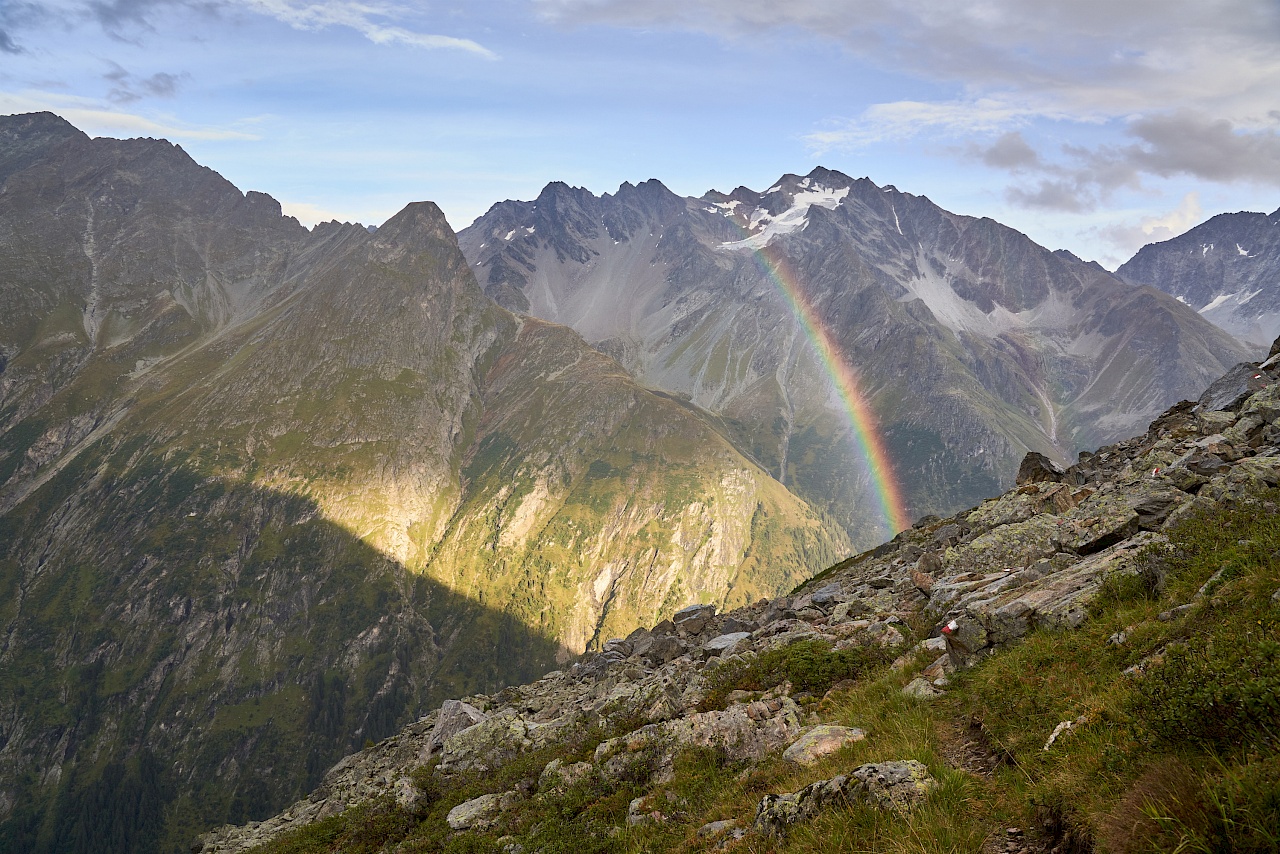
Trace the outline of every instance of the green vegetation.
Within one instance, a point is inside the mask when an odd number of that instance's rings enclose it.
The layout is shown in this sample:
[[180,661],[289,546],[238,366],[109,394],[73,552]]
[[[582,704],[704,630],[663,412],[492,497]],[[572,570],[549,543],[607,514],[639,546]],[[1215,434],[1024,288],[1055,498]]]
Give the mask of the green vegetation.
[[723,708],[728,694],[735,690],[764,691],[785,682],[791,682],[794,691],[820,696],[841,681],[862,679],[891,660],[892,654],[883,648],[860,646],[842,650],[833,649],[826,641],[809,640],[770,650],[758,656],[734,660],[718,666],[706,676],[707,693],[699,708],[704,711]]
[[[1239,505],[1184,520],[1171,534],[1171,546],[1148,550],[1137,574],[1110,577],[1094,604],[1091,620],[1077,631],[1039,631],[954,678],[946,696],[926,702],[904,696],[900,689],[928,657],[899,671],[883,668],[879,653],[860,650],[847,654],[815,643],[802,643],[710,671],[706,709],[721,705],[728,691],[766,689],[786,678],[794,683],[808,720],[863,727],[869,737],[805,770],[775,758],[752,765],[731,762],[712,749],[678,753],[671,780],[646,787],[642,754],[634,778],[609,784],[596,777],[520,800],[489,830],[452,834],[442,820],[452,806],[485,792],[527,790],[551,757],[575,762],[602,734],[561,750],[529,754],[496,775],[445,788],[430,767],[419,773],[427,804],[413,815],[386,803],[366,805],[266,846],[261,854],[361,851],[499,852],[514,841],[528,851],[695,852],[716,844],[695,832],[709,822],[730,818],[748,827],[763,793],[790,791],[869,761],[912,758],[925,763],[941,785],[925,805],[909,813],[879,812],[862,806],[829,810],[779,842],[750,835],[730,847],[743,852],[976,852],[999,849],[1007,827],[1017,827],[1040,846],[1068,852],[1262,852],[1280,849],[1280,708],[1278,698],[1280,607],[1280,489]],[[642,796],[644,810],[662,813],[663,821],[627,824],[629,799]],[[1063,720],[1074,722],[1046,751],[1048,736]]]

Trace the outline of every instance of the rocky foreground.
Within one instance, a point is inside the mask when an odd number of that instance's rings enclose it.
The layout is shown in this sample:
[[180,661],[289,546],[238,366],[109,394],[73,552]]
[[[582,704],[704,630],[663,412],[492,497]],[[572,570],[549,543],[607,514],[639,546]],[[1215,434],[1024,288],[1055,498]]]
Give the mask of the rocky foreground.
[[[1110,575],[1137,572],[1145,547],[1167,542],[1164,531],[1190,512],[1230,504],[1259,489],[1280,485],[1280,339],[1263,364],[1240,364],[1195,402],[1179,403],[1155,421],[1144,435],[1085,454],[1065,472],[1034,453],[1024,462],[1016,489],[948,519],[924,518],[886,544],[836,565],[791,595],[719,615],[712,606],[691,606],[651,629],[642,629],[530,684],[449,702],[392,737],[337,764],[310,796],[270,820],[204,834],[194,850],[209,854],[244,851],[373,799],[389,798],[410,810],[423,795],[424,766],[438,787],[498,768],[522,755],[566,742],[592,727],[616,731],[626,721],[635,727],[598,743],[589,759],[572,763],[551,759],[538,776],[509,791],[485,794],[458,804],[447,815],[450,832],[460,834],[491,827],[513,806],[591,777],[620,778],[635,774],[634,756],[655,756],[644,772],[651,786],[671,778],[673,757],[684,747],[716,747],[733,761],[759,762],[776,755],[803,767],[868,736],[860,728],[823,725],[815,698],[784,682],[767,691],[733,691],[709,704],[722,665],[743,662],[806,641],[825,641],[833,650],[883,650],[900,669],[931,660],[902,690],[923,702],[947,690],[949,676],[1041,626],[1076,628],[1089,618],[1089,603]],[[919,761],[869,763],[789,793],[765,795],[753,815],[709,824],[698,832],[709,840],[781,834],[833,803],[856,801],[887,809],[908,809],[929,797],[937,784]],[[632,801],[628,822],[664,821],[664,803],[644,795]],[[911,641],[923,625],[927,638]]]

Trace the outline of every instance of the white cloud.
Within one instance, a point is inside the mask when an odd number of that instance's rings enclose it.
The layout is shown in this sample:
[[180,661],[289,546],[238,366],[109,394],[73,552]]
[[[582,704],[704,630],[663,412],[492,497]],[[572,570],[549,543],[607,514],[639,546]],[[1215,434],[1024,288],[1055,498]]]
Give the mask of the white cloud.
[[1094,233],[1115,250],[1102,260],[1105,265],[1113,270],[1145,245],[1169,240],[1185,232],[1200,222],[1204,215],[1198,192],[1190,192],[1185,195],[1177,207],[1163,214],[1143,217],[1136,223],[1123,223],[1096,229]]
[[[351,29],[376,44],[402,44],[418,48],[459,50],[489,59],[497,58],[493,52],[473,40],[419,31],[406,26],[405,22],[422,16],[416,6],[369,0],[44,0],[42,13],[20,16],[6,12],[7,7],[0,5],[0,50],[19,51],[22,45],[11,36],[25,27],[48,24],[59,20],[63,23],[87,19],[97,22],[109,33],[122,38],[124,34],[149,30],[156,14],[167,9],[182,8],[213,17],[226,12],[244,11],[272,18],[298,30],[313,31],[335,26]],[[18,3],[17,8],[26,7],[27,3]]]
[[88,134],[119,134],[152,136],[170,139],[215,140],[259,140],[258,135],[226,127],[191,126],[169,118],[153,118],[106,107],[90,99],[36,91],[0,92],[0,114],[11,114],[48,111],[61,116]]
[[929,131],[958,136],[993,133],[1041,117],[1066,118],[1066,114],[1049,106],[1018,102],[1002,95],[961,101],[939,102],[905,101],[876,104],[866,109],[859,118],[836,123],[833,127],[805,134],[803,138],[813,154],[818,155],[834,150],[854,148],[873,143],[904,139]]
[[1133,141],[1046,153],[1027,146],[1015,171],[1038,172],[1029,185],[1011,187],[1008,198],[1018,205],[1084,212],[1117,187],[1139,187],[1142,176],[1191,176],[1204,181],[1280,184],[1280,139],[1275,128],[1280,96],[1280,3],[1267,0],[823,0],[533,0],[546,19],[564,24],[603,24],[700,30],[727,39],[755,37],[763,32],[796,33],[838,42],[853,56],[883,69],[945,83],[961,94],[948,100],[875,103],[853,118],[837,120],[802,137],[816,154],[925,135],[943,138],[1007,135],[1041,120],[1103,126],[1130,136]]
[[332,26],[346,27],[354,30],[376,44],[398,43],[428,49],[453,49],[465,51],[489,59],[497,59],[496,54],[473,40],[440,35],[416,32],[390,23],[409,16],[410,10],[396,4],[350,0],[325,0],[321,2],[304,2],[300,0],[231,0],[237,4],[256,12],[269,16],[300,30],[317,30]]

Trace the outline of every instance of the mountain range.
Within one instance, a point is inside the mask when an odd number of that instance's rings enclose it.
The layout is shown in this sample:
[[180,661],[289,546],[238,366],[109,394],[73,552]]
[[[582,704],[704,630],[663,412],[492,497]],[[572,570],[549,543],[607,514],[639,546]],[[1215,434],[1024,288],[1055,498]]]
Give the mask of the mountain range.
[[502,202],[456,237],[436,205],[414,202],[377,228],[332,222],[305,229],[266,194],[241,191],[166,140],[90,138],[53,114],[0,117],[0,846],[37,852],[185,851],[197,830],[266,817],[311,789],[336,760],[448,699],[522,682],[695,602],[729,609],[780,594],[858,549],[875,545],[925,513],[945,514],[1001,491],[1028,449],[1061,461],[1135,429],[1176,400],[1190,396],[1252,352],[1160,289],[1134,285],[991,221],[950,214],[922,198],[822,169],[766,189],[683,199],[653,180],[602,197],[554,183],[534,202]]
[[[260,818],[312,785],[326,767],[366,739],[379,739],[431,702],[532,677],[605,637],[695,601],[744,603],[789,587],[849,551],[845,533],[734,448],[715,420],[681,400],[646,389],[569,329],[505,311],[480,292],[441,212],[430,203],[412,204],[376,230],[332,223],[307,231],[262,193],[243,193],[166,141],[90,139],[57,117],[40,114],[0,120],[0,599],[0,848],[31,851],[170,850],[187,846],[193,830],[222,820]],[[126,828],[114,843],[95,834],[112,825]]]
[[1247,212],[1220,214],[1170,240],[1146,246],[1117,270],[1117,275],[1129,282],[1153,285],[1180,299],[1217,325],[1246,342],[1263,348],[1280,333],[1280,209],[1269,215]]
[[[1098,266],[1042,247],[1000,223],[950,213],[921,197],[817,167],[806,176],[786,175],[762,193],[742,187],[697,198],[679,198],[655,179],[600,196],[553,182],[533,201],[499,203],[459,234],[459,242],[487,294],[513,310],[570,326],[650,386],[680,395],[727,420],[740,446],[794,492],[839,519],[856,543],[868,546],[890,534],[874,500],[877,481],[889,476],[900,484],[907,517],[954,512],[1007,486],[1028,449],[1068,465],[1078,452],[1129,435],[1177,400],[1191,396],[1253,352],[1159,289],[1130,286]],[[859,420],[831,376],[831,353],[858,373],[853,397],[872,414]],[[866,431],[879,434],[894,472],[876,472],[861,440]]]

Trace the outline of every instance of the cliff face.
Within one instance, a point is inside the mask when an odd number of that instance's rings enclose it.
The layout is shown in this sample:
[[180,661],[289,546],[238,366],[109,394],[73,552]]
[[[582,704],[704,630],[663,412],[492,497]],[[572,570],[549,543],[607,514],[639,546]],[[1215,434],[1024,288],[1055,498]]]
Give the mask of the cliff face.
[[736,443],[761,462],[794,492],[836,516],[859,544],[870,546],[888,534],[875,511],[871,477],[825,359],[833,358],[853,368],[862,402],[883,439],[913,516],[954,511],[1008,487],[1025,452],[1036,449],[1066,463],[1080,451],[1128,435],[1178,399],[1192,395],[1250,352],[1187,307],[1150,288],[1130,287],[1096,266],[1045,249],[999,223],[945,212],[927,199],[820,168],[805,176],[786,175],[763,193],[744,188],[683,199],[653,180],[599,197],[555,182],[535,200],[500,202],[458,237],[486,293],[514,310],[571,326],[648,384],[683,396],[724,417]]
[[435,701],[528,678],[604,637],[695,601],[735,604],[792,585],[849,548],[844,534],[735,449],[704,412],[641,388],[614,362],[562,327],[514,317],[482,294],[437,207],[413,203],[375,231],[334,222],[306,231],[265,195],[241,192],[164,140],[92,140],[50,115],[0,120],[0,586],[6,593],[0,606],[0,836],[14,851],[182,850],[199,827],[266,816],[313,785],[334,760],[369,739],[379,739]]

